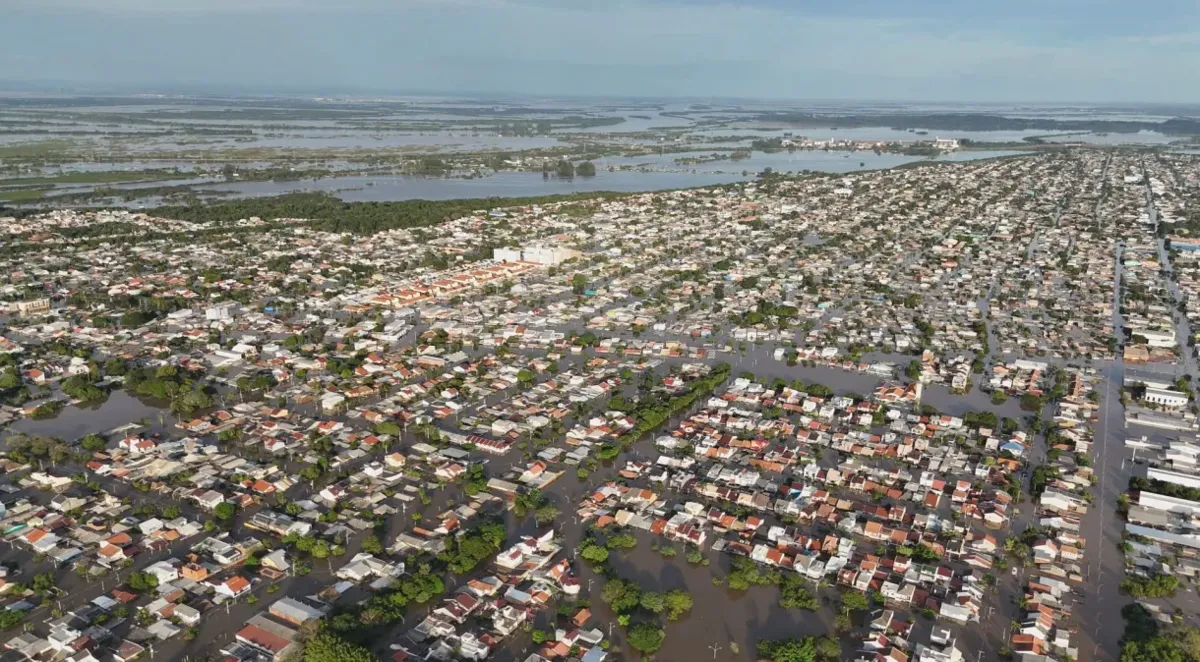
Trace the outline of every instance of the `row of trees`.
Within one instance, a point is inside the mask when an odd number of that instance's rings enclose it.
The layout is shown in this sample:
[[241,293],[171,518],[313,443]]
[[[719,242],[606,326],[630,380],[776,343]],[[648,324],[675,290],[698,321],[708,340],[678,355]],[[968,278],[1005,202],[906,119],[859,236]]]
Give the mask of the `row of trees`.
[[[211,204],[160,207],[149,211],[152,215],[200,223],[222,224],[254,216],[266,219],[312,219],[318,228],[334,232],[374,233],[382,230],[431,226],[482,209],[523,206],[574,200],[614,197],[614,194],[596,193],[560,196],[537,196],[521,198],[485,198],[438,201],[416,200],[385,202],[345,202],[332,195],[321,193],[294,193],[281,196],[235,200]],[[229,228],[219,228],[227,233]]]

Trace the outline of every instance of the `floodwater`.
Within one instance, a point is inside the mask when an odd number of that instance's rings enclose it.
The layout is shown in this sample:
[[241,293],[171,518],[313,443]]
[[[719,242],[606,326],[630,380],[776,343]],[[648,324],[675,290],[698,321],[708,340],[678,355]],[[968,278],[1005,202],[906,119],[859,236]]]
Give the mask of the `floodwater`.
[[1140,131],[1136,133],[1084,133],[1054,136],[1046,138],[1046,142],[1080,142],[1101,145],[1138,144],[1155,145],[1164,145],[1180,139],[1178,136],[1173,136],[1151,131]]
[[877,154],[872,151],[803,150],[768,152],[755,151],[747,158],[738,160],[722,159],[697,163],[676,163],[677,159],[706,157],[714,153],[729,154],[729,148],[721,150],[688,152],[628,157],[606,157],[596,161],[597,169],[619,168],[680,170],[699,173],[717,172],[738,173],[745,171],[756,173],[768,167],[777,172],[797,172],[806,170],[836,173],[852,172],[857,170],[884,169],[915,162],[928,160],[960,162],[1021,154],[1016,151],[971,151],[957,152],[932,159],[926,157],[887,153]]
[[[799,150],[793,153],[756,153],[750,158],[739,161],[725,160],[693,165],[676,165],[673,160],[681,155],[605,158],[597,162],[598,175],[571,179],[547,178],[532,172],[501,172],[478,178],[431,178],[408,176],[357,176],[281,182],[269,181],[216,184],[205,188],[250,197],[269,196],[298,191],[329,191],[346,201],[390,201],[414,199],[446,200],[463,198],[520,197],[604,191],[633,192],[709,186],[749,180],[768,167],[781,172],[809,170],[838,173],[887,168],[928,159],[887,153],[878,155],[871,152],[832,152]],[[1006,156],[1017,152],[983,151],[955,154],[938,160],[961,161]],[[644,165],[649,171],[607,171],[608,167]]]
[[313,132],[299,133],[286,130],[278,132],[260,132],[253,136],[212,137],[203,135],[186,136],[187,145],[178,140],[150,140],[124,145],[131,150],[141,152],[193,151],[197,149],[215,150],[222,149],[256,149],[260,148],[305,150],[314,149],[392,149],[422,147],[450,151],[473,151],[494,149],[514,151],[555,147],[561,144],[557,138],[544,136],[505,136],[479,132],[452,132],[406,133],[359,131],[343,131],[333,134],[326,132]]
[[503,172],[486,177],[471,179],[372,176],[333,178],[288,182],[252,182],[214,185],[206,188],[219,191],[229,191],[240,196],[272,196],[294,191],[328,191],[347,201],[392,201],[414,199],[445,200],[464,198],[505,197],[520,197],[604,191],[637,192],[716,185],[751,178],[738,175],[720,174],[605,172],[593,177],[579,177],[572,179],[544,178],[540,173],[520,172]]
[[82,406],[68,406],[55,418],[42,420],[20,419],[12,424],[8,430],[33,435],[55,437],[73,441],[91,433],[104,433],[124,425],[147,419],[152,426],[171,425],[174,417],[168,410],[153,406],[121,390],[112,392],[105,400],[97,404]]
[[755,124],[732,125],[719,128],[695,131],[689,135],[716,137],[726,137],[732,135],[751,135],[761,139],[790,137],[798,138],[802,137],[817,140],[898,141],[931,140],[937,137],[946,138],[967,139],[983,142],[1010,142],[1021,141],[1027,137],[1045,135],[1052,132],[1043,130],[1003,131],[943,131],[927,129],[902,130],[883,126],[846,128],[826,127],[807,127],[779,128],[779,124],[771,125]]

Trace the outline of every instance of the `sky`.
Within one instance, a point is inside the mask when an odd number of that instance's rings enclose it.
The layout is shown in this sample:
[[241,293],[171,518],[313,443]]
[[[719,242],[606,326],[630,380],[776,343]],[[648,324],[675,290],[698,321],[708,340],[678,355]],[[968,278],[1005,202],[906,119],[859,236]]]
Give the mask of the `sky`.
[[271,93],[289,90],[330,94],[349,92],[658,97],[1006,102],[1200,102],[1200,1],[1187,0],[565,0],[0,0],[5,29],[0,44],[0,82],[49,82],[95,89],[115,87],[145,91],[186,88]]

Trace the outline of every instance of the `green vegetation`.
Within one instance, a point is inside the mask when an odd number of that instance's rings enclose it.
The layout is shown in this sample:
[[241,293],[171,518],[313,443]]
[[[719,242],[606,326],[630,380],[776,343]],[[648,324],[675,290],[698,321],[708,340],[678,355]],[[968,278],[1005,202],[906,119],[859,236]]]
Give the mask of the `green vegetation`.
[[1200,662],[1200,629],[1183,625],[1161,626],[1144,606],[1138,603],[1132,603],[1122,608],[1122,616],[1127,620],[1122,643],[1120,662]]
[[477,494],[485,490],[487,486],[488,480],[483,465],[473,464],[468,467],[465,476],[464,490],[469,495]]
[[312,219],[318,228],[334,232],[372,233],[390,229],[422,227],[433,225],[448,219],[458,218],[478,210],[578,200],[613,199],[621,195],[600,192],[574,195],[514,198],[461,199],[444,201],[414,200],[387,202],[344,202],[331,195],[316,193],[294,193],[275,197],[253,198],[206,204],[160,207],[147,212],[158,216],[201,223],[226,223],[255,216],[270,220],[285,218]]
[[637,546],[637,539],[631,533],[616,533],[608,538],[606,545],[607,549],[625,550],[632,549]]
[[319,633],[305,644],[303,656],[303,662],[376,662],[376,658],[366,647],[350,642],[331,632],[325,631]]
[[781,573],[779,584],[781,594],[779,605],[784,608],[797,608],[816,612],[819,607],[819,601],[806,587],[803,580],[797,573]]
[[50,400],[37,406],[33,411],[30,416],[33,420],[42,420],[54,418],[60,413],[65,406],[65,402],[61,400]]
[[651,622],[639,622],[630,627],[627,636],[627,640],[630,646],[639,651],[646,654],[652,654],[660,649],[665,641],[665,632],[662,628]]
[[129,575],[126,583],[131,590],[141,593],[150,591],[154,589],[158,586],[158,580],[156,576],[150,573],[144,572],[134,572]]
[[117,183],[177,179],[188,177],[188,174],[165,170],[142,170],[138,171],[104,171],[82,172],[68,172],[52,175],[4,179],[0,179],[0,186],[9,187],[24,187],[49,185]]
[[172,365],[165,365],[153,370],[149,368],[141,368],[130,370],[126,376],[125,387],[139,395],[170,401],[171,409],[180,413],[189,414],[212,406],[213,402],[205,386],[198,382],[199,375],[180,370]]
[[602,564],[606,562],[609,556],[609,550],[604,546],[597,544],[594,540],[588,539],[582,544],[579,554],[581,557],[595,564]]
[[[618,614],[618,620],[623,624],[629,624],[638,611],[655,616],[665,613],[668,619],[672,621],[677,620],[690,611],[693,605],[693,598],[683,589],[674,589],[664,593],[652,591],[643,591],[636,582],[615,578],[607,580],[602,588],[600,598]],[[661,647],[665,639],[665,632],[656,621],[641,621],[629,627],[627,638],[631,646],[644,653],[653,653]]]
[[0,190],[0,202],[25,203],[39,200],[44,197],[45,193],[51,189],[47,188],[36,188],[33,189]]
[[780,580],[780,572],[773,570],[763,571],[758,564],[746,557],[735,556],[732,561],[732,568],[726,579],[727,585],[730,589],[743,591],[752,586],[766,586],[778,584]]
[[720,363],[707,375],[689,382],[687,392],[672,395],[662,391],[654,391],[645,394],[635,405],[616,397],[610,399],[608,408],[632,414],[637,422],[633,431],[625,434],[620,439],[622,446],[628,447],[639,437],[665,423],[672,414],[688,409],[698,398],[709,396],[716,387],[727,379],[731,370],[728,364]]
[[759,657],[776,662],[834,662],[841,657],[841,649],[836,639],[829,637],[804,637],[799,639],[771,640],[759,641],[756,646]]
[[1127,575],[1121,582],[1120,587],[1123,592],[1135,598],[1160,598],[1173,596],[1179,586],[1179,580],[1174,576],[1157,573],[1147,578],[1131,575]]
[[1031,497],[1035,499],[1039,498],[1046,488],[1049,482],[1058,477],[1058,469],[1052,466],[1046,465],[1040,465],[1034,468],[1030,484],[1030,491]]
[[1182,499],[1194,501],[1200,501],[1200,489],[1188,487],[1155,479],[1150,479],[1138,476],[1132,476],[1129,481],[1129,488],[1133,490],[1146,491]]
[[499,550],[506,537],[506,530],[504,524],[498,521],[491,521],[482,524],[460,537],[450,539],[449,548],[438,555],[438,559],[445,563],[451,572],[458,575],[466,574],[472,570],[482,561]]
[[535,488],[527,492],[516,494],[513,504],[514,513],[519,517],[524,517],[532,511],[536,521],[540,524],[546,524],[555,520],[562,512],[539,490]]

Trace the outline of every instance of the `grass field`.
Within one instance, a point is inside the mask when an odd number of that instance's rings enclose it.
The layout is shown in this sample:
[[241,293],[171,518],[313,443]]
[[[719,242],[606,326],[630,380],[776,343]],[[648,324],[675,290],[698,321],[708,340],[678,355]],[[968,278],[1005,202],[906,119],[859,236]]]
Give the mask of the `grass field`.
[[41,199],[49,188],[35,188],[33,189],[21,189],[6,191],[0,190],[0,202],[27,202]]
[[139,181],[150,181],[187,178],[187,174],[164,171],[100,171],[96,172],[73,172],[47,176],[0,179],[0,187],[35,186],[70,184],[94,184],[117,183]]

